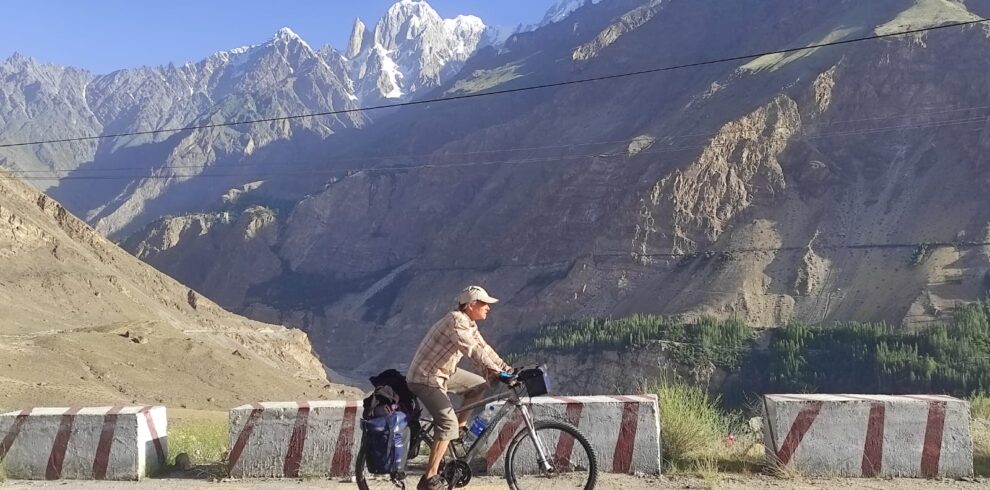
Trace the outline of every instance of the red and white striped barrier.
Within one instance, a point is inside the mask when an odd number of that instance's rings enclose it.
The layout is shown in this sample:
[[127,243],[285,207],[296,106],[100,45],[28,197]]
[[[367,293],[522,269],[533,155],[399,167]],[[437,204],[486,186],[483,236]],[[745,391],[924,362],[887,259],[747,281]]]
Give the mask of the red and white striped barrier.
[[[535,419],[554,418],[567,421],[576,426],[586,435],[597,456],[599,472],[659,474],[661,463],[658,400],[655,395],[631,395],[627,396],[582,396],[568,397],[558,396],[533,398],[531,407]],[[491,475],[504,475],[505,451],[516,433],[525,426],[520,413],[516,411],[501,420],[494,428],[493,435],[487,438],[488,447],[480,452],[481,463]],[[547,441],[556,455],[573,451],[575,442],[569,438],[562,438],[558,441]],[[495,402],[496,410],[504,402]]]
[[230,413],[230,450],[228,461],[231,477],[339,477],[352,475],[354,464],[361,442],[359,401],[302,401],[253,403],[235,408]]
[[9,478],[20,479],[48,479],[138,480],[165,466],[167,459],[167,423],[165,406],[115,406],[111,407],[32,408],[0,415],[0,459]]
[[802,474],[816,476],[831,476],[955,478],[973,476],[973,449],[970,428],[970,410],[967,402],[949,396],[931,395],[814,395],[765,395],[764,400],[764,438],[768,463],[794,469]]

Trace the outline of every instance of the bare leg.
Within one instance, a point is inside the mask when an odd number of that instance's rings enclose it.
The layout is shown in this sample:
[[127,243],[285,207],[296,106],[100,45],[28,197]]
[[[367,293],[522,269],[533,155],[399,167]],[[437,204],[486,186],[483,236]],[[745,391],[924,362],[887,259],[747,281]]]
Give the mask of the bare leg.
[[[462,407],[478,402],[483,399],[485,392],[486,386],[480,386],[472,390],[467,391],[462,394],[463,398]],[[471,415],[471,411],[466,411],[458,414],[459,427],[466,427]]]
[[428,478],[432,477],[438,474],[440,464],[447,449],[449,444],[449,440],[435,440],[431,446],[431,453],[429,458],[425,476]]

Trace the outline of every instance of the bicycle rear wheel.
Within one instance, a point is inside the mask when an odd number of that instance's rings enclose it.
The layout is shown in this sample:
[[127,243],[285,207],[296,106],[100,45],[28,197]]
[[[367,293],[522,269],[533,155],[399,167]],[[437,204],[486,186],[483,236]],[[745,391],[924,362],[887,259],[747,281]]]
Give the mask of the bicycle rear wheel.
[[382,475],[371,474],[368,470],[366,464],[366,449],[363,444],[356,457],[355,468],[355,480],[360,490],[389,490],[404,489],[408,479],[399,480],[388,474]]
[[589,490],[594,489],[598,475],[597,458],[585,435],[578,429],[569,423],[551,420],[534,421],[535,433],[547,454],[551,467],[549,471],[544,470],[540,464],[535,442],[528,429],[524,428],[514,437],[507,450],[505,462],[505,473],[507,482],[512,490],[554,489],[552,490],[579,489]]

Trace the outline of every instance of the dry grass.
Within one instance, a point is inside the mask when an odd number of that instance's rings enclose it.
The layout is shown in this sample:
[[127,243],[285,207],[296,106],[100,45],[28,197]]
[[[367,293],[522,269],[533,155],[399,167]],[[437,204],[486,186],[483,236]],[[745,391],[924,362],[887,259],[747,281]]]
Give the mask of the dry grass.
[[188,454],[193,465],[201,466],[221,464],[225,458],[228,447],[228,425],[226,420],[207,416],[190,416],[176,419],[169,427],[169,449],[170,459],[169,464],[174,464],[174,457],[182,453]]
[[972,425],[972,431],[974,450],[974,471],[977,476],[990,477],[990,397],[982,395],[971,400],[971,406],[973,422]]
[[654,387],[650,391],[658,394],[665,467],[667,472],[695,475],[703,479],[707,486],[714,488],[720,480],[721,472],[747,473],[759,471],[762,462],[763,448],[758,434],[748,429],[741,414],[727,413],[718,406],[718,400],[710,397],[703,387],[686,385],[682,383],[665,383]]
[[970,399],[972,418],[986,421],[990,421],[990,396],[986,395],[980,395]]

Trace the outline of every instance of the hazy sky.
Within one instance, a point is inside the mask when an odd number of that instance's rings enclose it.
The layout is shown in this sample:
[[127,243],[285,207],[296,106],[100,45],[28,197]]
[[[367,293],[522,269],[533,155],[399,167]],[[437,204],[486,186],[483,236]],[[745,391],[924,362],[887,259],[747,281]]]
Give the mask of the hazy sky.
[[[345,47],[355,16],[373,25],[395,0],[288,0],[283,2],[252,0],[8,0],[3,2],[3,12],[0,18],[0,60],[16,52],[42,61],[85,68],[100,74],[122,68],[199,61],[214,52],[267,41],[280,27],[288,26],[315,48],[328,43],[341,50]],[[461,14],[478,15],[489,25],[512,27],[539,21],[555,0],[430,0],[431,5],[443,16],[449,18]]]

